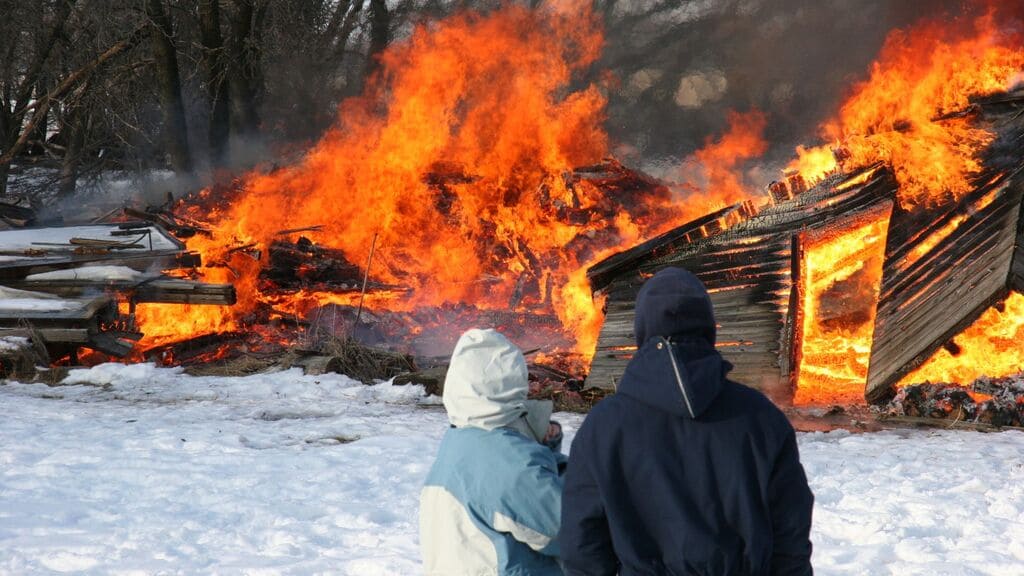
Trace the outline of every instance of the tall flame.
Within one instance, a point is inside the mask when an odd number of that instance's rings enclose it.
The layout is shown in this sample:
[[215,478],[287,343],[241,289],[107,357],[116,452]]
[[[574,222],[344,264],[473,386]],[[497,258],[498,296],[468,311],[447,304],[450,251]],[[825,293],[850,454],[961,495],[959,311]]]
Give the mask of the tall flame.
[[[371,275],[382,281],[408,288],[406,295],[386,302],[392,311],[451,302],[471,302],[482,308],[508,309],[522,280],[558,287],[539,292],[543,301],[522,304],[552,308],[583,351],[592,351],[600,318],[585,281],[584,265],[608,250],[671,227],[678,213],[668,192],[646,197],[605,198],[594,187],[569,188],[563,176],[573,168],[598,161],[607,153],[607,139],[602,127],[605,99],[597,85],[578,84],[578,77],[598,58],[603,40],[598,18],[580,1],[573,10],[533,10],[512,5],[485,15],[469,12],[417,27],[408,40],[394,45],[381,56],[382,71],[363,97],[342,104],[338,124],[295,166],[248,176],[240,193],[210,212],[206,202],[191,215],[208,223],[213,239],[196,237],[188,243],[210,262],[231,263],[242,299],[233,311],[194,307],[184,311],[151,306],[140,309],[140,323],[151,337],[165,331],[168,338],[229,326],[263,299],[255,278],[260,264],[227,249],[234,245],[268,246],[282,229],[322,224],[315,240],[343,251],[352,262],[364,264],[374,241],[377,247]],[[337,300],[336,294],[299,294],[313,305]],[[586,249],[566,250],[573,243],[586,245]],[[575,217],[566,217],[564,207],[575,209]]]
[[810,182],[839,167],[831,148],[840,149],[844,165],[861,166],[883,160],[892,167],[900,184],[899,199],[904,207],[931,206],[961,197],[972,188],[969,179],[981,169],[977,153],[994,138],[990,132],[972,125],[971,119],[961,113],[968,109],[971,97],[1007,90],[1014,75],[1024,69],[1024,48],[998,25],[993,11],[974,21],[966,35],[949,22],[929,22],[905,31],[899,30],[891,33],[867,80],[857,85],[852,95],[841,108],[838,118],[825,124],[821,130],[829,146],[798,150],[798,157],[790,167],[801,171]]

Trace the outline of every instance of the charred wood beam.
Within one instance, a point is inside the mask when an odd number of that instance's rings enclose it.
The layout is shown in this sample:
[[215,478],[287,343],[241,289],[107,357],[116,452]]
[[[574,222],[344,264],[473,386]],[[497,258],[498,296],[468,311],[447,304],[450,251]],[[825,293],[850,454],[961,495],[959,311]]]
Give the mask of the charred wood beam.
[[65,343],[78,344],[83,345],[88,343],[90,338],[89,330],[81,328],[39,328],[32,330],[26,328],[6,327],[0,327],[0,337],[6,337],[10,336],[19,337],[23,337],[31,339],[38,335],[46,344]]
[[229,284],[210,284],[174,279],[148,281],[135,289],[132,295],[133,300],[140,303],[166,303],[216,305],[234,305],[237,301],[237,295],[235,287]]

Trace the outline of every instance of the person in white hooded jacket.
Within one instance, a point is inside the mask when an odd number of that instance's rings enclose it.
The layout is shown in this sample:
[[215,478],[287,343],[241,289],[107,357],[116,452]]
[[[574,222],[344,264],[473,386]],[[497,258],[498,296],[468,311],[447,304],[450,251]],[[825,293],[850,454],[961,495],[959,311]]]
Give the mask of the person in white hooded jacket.
[[560,453],[561,429],[550,422],[551,403],[527,400],[528,382],[527,366],[521,351],[495,330],[470,329],[456,343],[445,383],[443,398],[451,428],[446,432],[420,497],[420,544],[425,576],[561,576],[557,544],[563,483],[560,473],[566,458]]

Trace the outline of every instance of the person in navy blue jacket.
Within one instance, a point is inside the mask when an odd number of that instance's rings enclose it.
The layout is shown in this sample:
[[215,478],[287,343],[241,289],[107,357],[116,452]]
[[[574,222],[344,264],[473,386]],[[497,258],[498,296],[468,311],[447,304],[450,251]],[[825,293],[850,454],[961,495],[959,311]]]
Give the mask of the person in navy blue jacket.
[[760,392],[726,379],[731,366],[715,349],[716,326],[708,292],[694,274],[679,268],[665,268],[647,281],[638,294],[634,327],[638,349],[622,377],[616,393],[597,404],[580,427],[571,448],[563,496],[559,541],[564,572],[569,576],[702,575],[812,575],[810,537],[813,498],[798,453],[794,430],[782,412]]

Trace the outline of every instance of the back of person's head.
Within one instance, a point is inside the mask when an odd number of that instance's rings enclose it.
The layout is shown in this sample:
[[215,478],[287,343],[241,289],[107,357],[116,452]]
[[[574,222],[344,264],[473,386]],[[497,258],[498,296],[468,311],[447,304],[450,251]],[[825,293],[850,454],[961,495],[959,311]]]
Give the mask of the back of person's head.
[[451,424],[457,427],[472,426],[488,430],[509,425],[527,412],[528,376],[527,364],[521,351],[500,333],[492,329],[470,329],[461,336],[454,349],[445,382],[443,400]]
[[634,324],[634,331],[638,347],[643,346],[646,341],[654,337],[677,338],[701,338],[713,346],[716,338],[716,327],[711,300],[703,283],[692,273],[682,268],[668,267],[658,272],[644,283],[637,297]]

